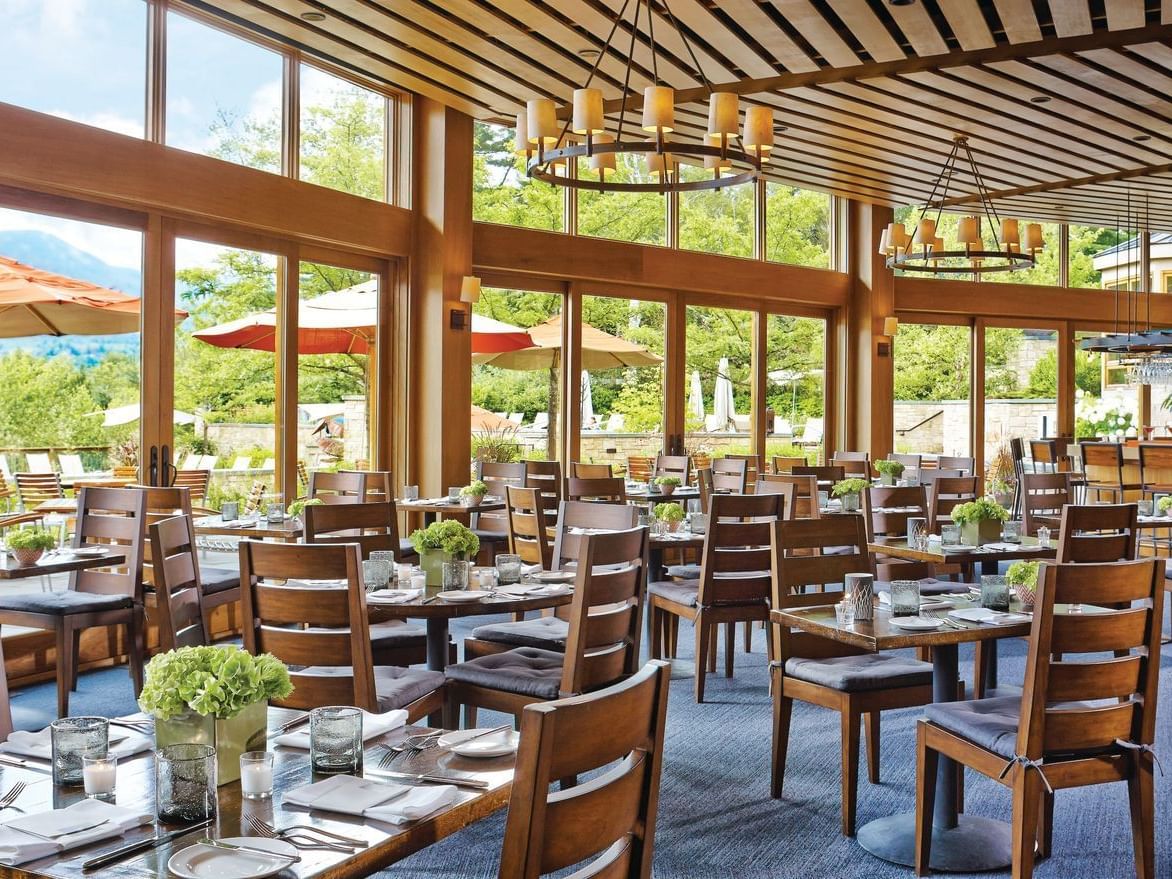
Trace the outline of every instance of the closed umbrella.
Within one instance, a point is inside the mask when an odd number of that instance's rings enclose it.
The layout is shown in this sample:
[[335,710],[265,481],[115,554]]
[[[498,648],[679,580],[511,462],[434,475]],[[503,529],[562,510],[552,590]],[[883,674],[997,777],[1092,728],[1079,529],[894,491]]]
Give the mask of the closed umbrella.
[[688,401],[688,410],[698,421],[703,421],[705,414],[705,407],[700,374],[698,370],[693,370],[691,377],[690,389]]
[[[94,416],[101,415],[103,419],[102,427],[111,427],[127,425],[140,419],[140,403],[133,403],[126,405],[112,408],[102,411],[87,414]],[[179,410],[173,410],[173,423],[178,424],[196,424],[197,420],[196,416]]]
[[581,383],[581,396],[580,415],[582,428],[591,428],[595,426],[595,415],[592,397],[592,388],[590,375],[588,371],[583,369]]
[[714,420],[719,431],[735,430],[735,420],[736,414],[733,387],[729,374],[729,362],[727,357],[721,357],[718,366],[718,373],[714,387]]

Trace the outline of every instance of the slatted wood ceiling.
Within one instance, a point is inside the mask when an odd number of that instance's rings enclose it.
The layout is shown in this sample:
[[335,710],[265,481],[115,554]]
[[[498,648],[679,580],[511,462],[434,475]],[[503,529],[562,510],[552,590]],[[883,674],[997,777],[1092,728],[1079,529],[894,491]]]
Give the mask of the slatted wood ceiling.
[[[1121,223],[1128,197],[1147,208],[1153,229],[1172,228],[1172,0],[920,0],[896,7],[885,0],[667,0],[711,83],[734,83],[745,101],[773,106],[779,133],[769,179],[894,206],[923,202],[956,133],[966,133],[1003,213],[1046,220],[1111,225]],[[545,96],[564,102],[586,76],[594,58],[581,53],[601,49],[621,0],[203,0],[201,6],[396,87],[428,95],[487,121],[508,122],[529,97]],[[677,126],[684,137],[701,135],[706,118],[703,88],[660,0],[655,0],[660,78],[696,100],[677,108]],[[608,101],[618,98],[632,34],[625,23],[600,65],[600,84]],[[651,82],[651,55],[645,15],[634,43],[634,89]],[[976,186],[964,175],[953,184],[959,211]],[[320,23],[300,18],[306,12],[327,15]]]

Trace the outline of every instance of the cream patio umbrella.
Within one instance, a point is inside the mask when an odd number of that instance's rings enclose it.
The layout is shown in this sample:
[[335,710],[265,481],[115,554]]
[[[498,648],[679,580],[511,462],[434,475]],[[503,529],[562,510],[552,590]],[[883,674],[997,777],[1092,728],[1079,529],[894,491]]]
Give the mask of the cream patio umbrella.
[[[527,330],[534,346],[499,354],[473,354],[473,363],[506,369],[526,371],[548,369],[550,377],[550,422],[547,451],[552,456],[556,448],[556,424],[558,372],[562,359],[562,316],[557,315]],[[583,323],[579,328],[581,339],[581,366],[583,370],[597,371],[625,367],[643,367],[660,365],[662,358],[641,345],[609,334]]]

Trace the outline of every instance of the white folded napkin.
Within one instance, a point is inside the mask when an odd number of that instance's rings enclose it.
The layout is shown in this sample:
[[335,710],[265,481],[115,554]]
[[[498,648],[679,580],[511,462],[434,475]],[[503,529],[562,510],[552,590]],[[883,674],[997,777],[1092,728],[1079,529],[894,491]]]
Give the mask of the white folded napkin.
[[[0,751],[12,754],[46,760],[52,760],[51,730],[47,728],[39,731],[15,731],[9,735],[8,740],[0,745]],[[111,727],[109,733],[109,755],[120,758],[125,758],[153,748],[151,737],[139,735],[129,731]]]
[[1046,549],[1042,546],[1016,543],[999,542],[989,543],[983,545],[985,549],[991,551],[1029,551]]
[[413,786],[384,782],[347,775],[336,775],[325,780],[289,791],[284,795],[283,804],[364,817],[394,824],[402,824],[425,817],[453,801],[459,791],[455,785],[439,785]]
[[542,566],[539,564],[522,564],[522,572],[523,576],[528,576],[542,571]]
[[[373,714],[363,710],[363,740],[368,741],[406,724],[408,713],[404,710],[394,710],[381,714]],[[274,739],[275,744],[307,750],[311,748],[310,739],[310,725],[304,724],[296,730],[280,735]]]
[[977,607],[959,609],[950,611],[949,616],[964,621],[997,625],[1009,625],[1021,623],[1031,619],[1030,614],[1010,612],[1008,613]]
[[19,817],[0,827],[0,864],[18,865],[119,835],[137,826],[153,823],[154,816],[94,799],[85,799],[62,809]]
[[417,589],[408,589],[404,590],[381,590],[367,594],[367,604],[399,604],[408,602],[417,598],[422,594],[423,590]]
[[541,597],[560,594],[570,591],[570,585],[566,583],[556,583],[536,585],[532,583],[507,584],[498,588],[497,593],[515,597]]

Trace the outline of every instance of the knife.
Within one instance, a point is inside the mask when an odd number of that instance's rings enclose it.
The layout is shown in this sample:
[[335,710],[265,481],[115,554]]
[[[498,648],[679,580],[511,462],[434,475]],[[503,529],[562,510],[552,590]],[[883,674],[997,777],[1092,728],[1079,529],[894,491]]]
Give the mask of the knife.
[[266,849],[250,847],[204,837],[200,839],[198,844],[211,847],[268,856],[273,856],[286,859],[291,863],[301,862],[300,855],[291,855]]
[[22,768],[30,770],[51,773],[52,771],[51,766],[44,766],[20,759],[3,755],[0,755],[0,764]]
[[155,836],[126,845],[99,856],[83,862],[82,870],[91,870],[106,866],[131,855],[154,848],[171,841],[189,832],[209,825],[214,819],[210,819],[173,831],[160,835]]
[[486,791],[491,785],[486,781],[469,778],[456,777],[439,774],[417,774],[377,769],[367,769],[364,774],[407,781],[447,784],[463,787],[467,787]]

